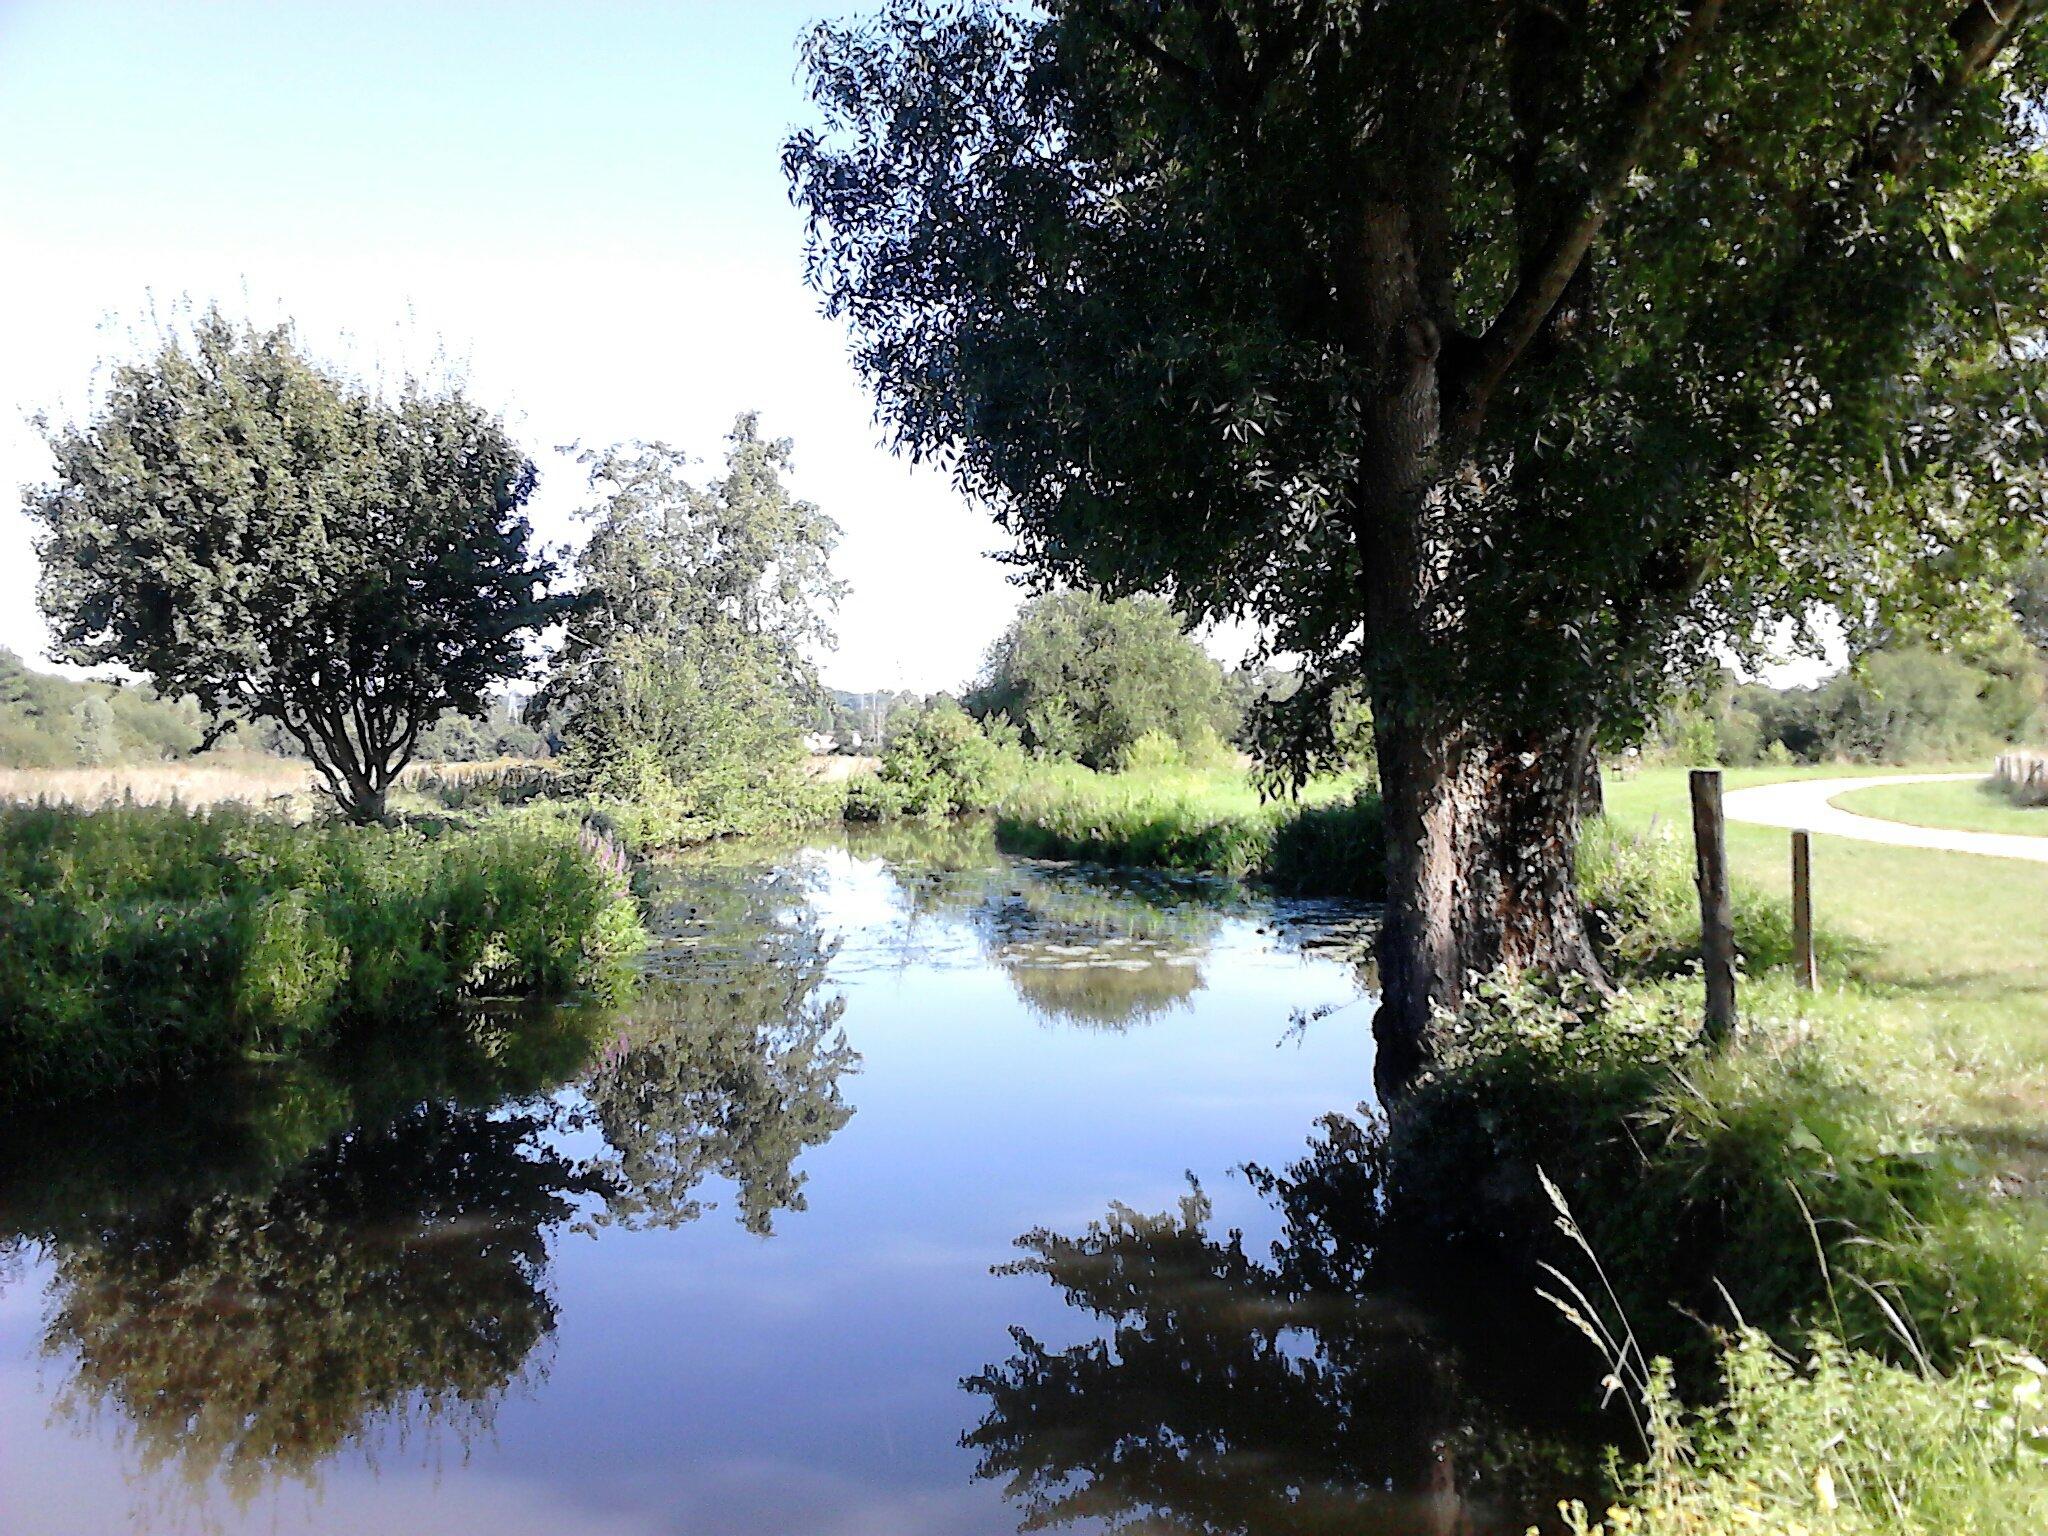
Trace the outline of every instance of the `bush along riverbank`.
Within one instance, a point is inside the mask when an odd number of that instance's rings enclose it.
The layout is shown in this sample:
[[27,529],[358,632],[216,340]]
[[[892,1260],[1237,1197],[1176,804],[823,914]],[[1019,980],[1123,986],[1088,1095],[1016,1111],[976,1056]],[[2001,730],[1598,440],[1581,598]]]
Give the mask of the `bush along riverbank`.
[[1743,1032],[1719,1049],[1700,1040],[1696,981],[1635,983],[1614,998],[1496,983],[1439,1021],[1440,1062],[1383,1123],[1386,1208],[1453,1246],[1527,1274],[1591,1337],[1637,1410],[1643,1461],[1620,1475],[1614,1510],[1572,1512],[1571,1529],[1611,1536],[2029,1533],[2048,1528],[2048,1416],[2041,1397],[2048,1344],[2048,1223],[2038,1202],[2007,1197],[1964,1141],[1938,1128],[1959,1074],[1995,1069],[1933,1045],[1908,1045],[1881,1006],[1853,994],[1814,1003],[1776,976],[1752,976]]
[[43,806],[0,811],[0,1096],[57,1099],[183,1076],[248,1053],[287,1054],[311,1048],[353,1028],[424,1019],[464,998],[553,995],[630,986],[630,962],[646,941],[620,846],[602,832],[557,814],[509,811],[466,825],[372,828],[303,826],[228,806],[197,814],[175,808],[122,805],[89,812]]
[[1820,936],[1829,974],[1850,980],[1819,996],[1795,989],[1783,905],[1748,891],[1736,902],[1738,939],[1747,967],[1742,1029],[1720,1046],[1701,1038],[1698,978],[1683,969],[1697,942],[1697,908],[1682,840],[1595,824],[1581,853],[1581,884],[1619,990],[1488,981],[1437,1022],[1435,1066],[1385,1115],[1337,1124],[1373,1144],[1374,1206],[1388,1225],[1517,1269],[1555,1298],[1607,1356],[1610,1371],[1636,1404],[1645,1460],[1619,1475],[1615,1509],[1572,1512],[1571,1529],[1603,1536],[1720,1536],[1724,1532],[1937,1535],[2048,1530],[2048,1264],[2048,1206],[2013,1184],[1957,1126],[1966,1094],[2013,1079],[2014,1065],[1998,1042],[1904,1028],[1898,1000],[1853,980],[1868,952],[1838,934]]
[[1385,892],[1378,795],[1339,779],[1312,783],[1299,799],[1265,798],[1241,770],[1169,769],[1110,774],[1064,764],[1039,766],[1001,803],[995,824],[1000,847],[1019,855],[1212,874],[1265,884],[1286,894],[1379,898]]

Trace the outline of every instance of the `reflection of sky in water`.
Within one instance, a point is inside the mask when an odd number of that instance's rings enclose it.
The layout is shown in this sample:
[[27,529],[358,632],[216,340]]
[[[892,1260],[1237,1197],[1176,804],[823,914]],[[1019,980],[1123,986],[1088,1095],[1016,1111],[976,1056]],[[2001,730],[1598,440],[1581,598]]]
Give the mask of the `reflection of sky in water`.
[[[1115,1199],[1145,1211],[1171,1206],[1192,1170],[1216,1201],[1219,1225],[1243,1224],[1256,1251],[1273,1233],[1273,1215],[1231,1170],[1247,1160],[1280,1164],[1300,1154],[1315,1117],[1366,1096],[1371,1078],[1367,1011],[1351,1006],[1284,1041],[1291,1013],[1349,1003],[1357,985],[1347,965],[1301,953],[1298,932],[1318,915],[1249,905],[1217,914],[1187,896],[1157,912],[1105,889],[1032,870],[969,871],[921,904],[884,863],[836,848],[810,854],[799,887],[825,933],[840,940],[825,985],[846,999],[840,1024],[861,1062],[839,1085],[853,1116],[798,1159],[809,1209],[778,1214],[772,1239],[747,1233],[715,1178],[698,1193],[719,1209],[671,1230],[550,1228],[544,1285],[560,1319],[532,1374],[497,1406],[488,1430],[472,1443],[431,1435],[333,1458],[314,1493],[290,1484],[209,1512],[231,1529],[337,1532],[646,1533],[660,1532],[1009,1533],[1018,1518],[957,1442],[980,1413],[959,1379],[1008,1354],[1013,1324],[1056,1346],[1090,1333],[1041,1278],[991,1276],[1025,1230],[1081,1228]],[[65,1362],[40,1356],[49,1262],[28,1257],[0,1288],[0,1526],[12,1535],[121,1530],[159,1491],[131,1483],[115,1424],[52,1414]],[[1123,978],[1164,973],[1193,981],[1131,1029],[1052,1026],[1016,973],[1069,964]],[[594,1150],[587,1126],[554,1144],[573,1159]]]

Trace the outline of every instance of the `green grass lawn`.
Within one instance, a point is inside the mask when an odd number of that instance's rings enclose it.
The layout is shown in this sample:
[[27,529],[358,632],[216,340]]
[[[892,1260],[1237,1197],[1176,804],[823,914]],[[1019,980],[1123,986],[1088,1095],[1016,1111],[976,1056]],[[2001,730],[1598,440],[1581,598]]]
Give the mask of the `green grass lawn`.
[[[1964,1135],[2036,1198],[2048,1201],[2048,865],[1870,844],[1816,834],[1812,853],[1816,919],[1857,943],[1861,954],[1842,975],[1824,976],[1817,1023],[1839,1008],[1877,1002],[1885,1028],[1894,1032],[1899,1054],[1927,1063],[1912,1085],[1925,1119]],[[1686,775],[1683,769],[1651,769],[1608,785],[1609,813],[1620,824],[1642,826],[1654,819],[1689,827]],[[1781,899],[1789,897],[1789,835],[1787,831],[1730,823],[1727,834],[1733,876]],[[1730,770],[1728,788],[1787,779],[1842,776],[1855,771],[1831,768]],[[1852,791],[1857,799],[1884,791]]]
[[1852,813],[1927,827],[1992,833],[2048,836],[2048,806],[2023,807],[2014,802],[1989,779],[1877,786],[1849,791],[1834,797],[1830,803]]

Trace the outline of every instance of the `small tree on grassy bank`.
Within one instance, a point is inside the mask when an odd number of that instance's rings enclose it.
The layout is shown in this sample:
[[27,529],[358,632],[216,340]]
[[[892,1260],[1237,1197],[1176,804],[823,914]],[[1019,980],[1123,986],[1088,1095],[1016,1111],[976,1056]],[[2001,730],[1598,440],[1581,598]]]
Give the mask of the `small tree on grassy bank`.
[[525,673],[524,640],[558,611],[545,589],[554,568],[535,554],[524,512],[537,475],[499,421],[451,387],[437,394],[412,384],[388,400],[307,357],[288,326],[261,332],[212,312],[145,362],[117,368],[105,401],[91,420],[46,430],[58,478],[27,493],[25,511],[42,528],[40,598],[67,661],[122,665],[147,675],[163,696],[195,698],[214,723],[209,743],[238,717],[274,721],[300,745],[341,808],[358,822],[382,819],[388,788],[412,756],[420,734],[447,710],[478,712],[491,683]]
[[2041,37],[2036,0],[1869,0],[1809,6],[1682,0],[1650,4],[1056,0],[1038,7],[890,0],[877,20],[821,26],[807,52],[823,128],[791,139],[785,161],[812,227],[811,271],[904,448],[939,461],[997,511],[1041,576],[1116,592],[1165,591],[1192,617],[1254,617],[1311,671],[1275,742],[1299,761],[1326,738],[1333,689],[1364,683],[1384,789],[1389,902],[1381,943],[1380,1070],[1397,1083],[1425,1061],[1432,1009],[1455,1005],[1475,971],[1600,972],[1570,880],[1585,762],[1596,736],[1649,714],[1673,678],[1812,605],[1919,607],[2002,570],[2039,517],[2042,278]]
[[754,825],[782,799],[800,753],[797,711],[822,693],[807,653],[830,640],[830,618],[843,589],[828,567],[839,529],[815,505],[792,496],[785,482],[792,445],[760,437],[755,416],[746,414],[730,434],[725,475],[704,488],[689,482],[686,455],[664,444],[621,445],[587,455],[596,502],[584,513],[596,526],[575,562],[576,611],[533,713],[560,732],[565,768],[591,792],[731,829]]
[[982,679],[966,701],[977,716],[1004,715],[1022,731],[1025,746],[1044,755],[1070,757],[1098,770],[1124,766],[1140,740],[1156,732],[1184,749],[1211,749],[1235,727],[1221,667],[1187,636],[1171,606],[1153,596],[1111,601],[1086,591],[1068,591],[1032,598],[989,651]]

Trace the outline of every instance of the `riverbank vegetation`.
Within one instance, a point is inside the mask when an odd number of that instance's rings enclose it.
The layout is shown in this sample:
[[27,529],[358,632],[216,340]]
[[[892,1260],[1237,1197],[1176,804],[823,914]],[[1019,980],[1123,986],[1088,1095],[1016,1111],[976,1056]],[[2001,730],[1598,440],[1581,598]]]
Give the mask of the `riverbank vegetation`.
[[813,504],[795,497],[785,484],[794,449],[788,441],[764,438],[753,415],[741,415],[728,438],[724,474],[702,486],[688,478],[686,455],[663,443],[629,444],[585,454],[592,500],[581,515],[593,526],[571,569],[575,619],[534,703],[533,717],[561,738],[561,784],[600,806],[643,848],[674,847],[711,837],[786,828],[831,813],[834,795],[807,782],[800,768],[799,708],[821,694],[810,653],[831,640],[830,622],[842,589],[829,568],[838,528]]
[[57,1099],[183,1076],[251,1054],[295,1054],[348,1030],[424,1020],[464,998],[545,995],[624,986],[624,967],[645,940],[619,848],[571,820],[535,814],[502,814],[473,827],[361,828],[299,825],[230,806],[196,814],[180,808],[125,805],[85,812],[49,806],[0,811],[0,884],[9,894],[0,916],[0,1050],[8,1098]]
[[1067,763],[1040,767],[997,810],[997,839],[1007,851],[1025,855],[1209,874],[1263,883],[1288,893],[1377,899],[1384,893],[1378,801],[1352,777],[1314,780],[1296,796],[1268,797],[1241,768],[1155,768],[1110,775]]

